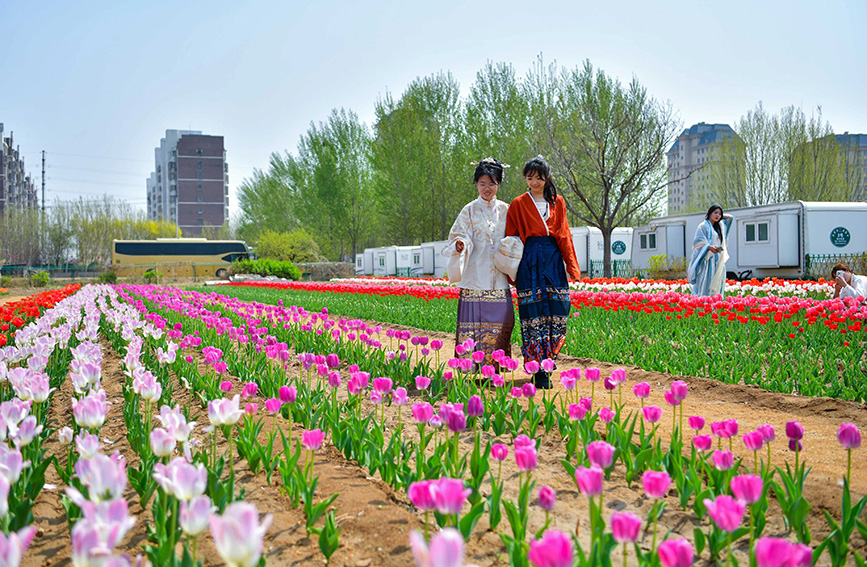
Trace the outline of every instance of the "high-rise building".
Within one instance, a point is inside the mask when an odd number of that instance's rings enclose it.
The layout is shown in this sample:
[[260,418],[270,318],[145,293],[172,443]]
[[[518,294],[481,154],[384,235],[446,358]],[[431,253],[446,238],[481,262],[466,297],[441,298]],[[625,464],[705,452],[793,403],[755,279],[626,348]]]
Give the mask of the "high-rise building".
[[701,122],[683,131],[666,154],[668,165],[668,178],[671,183],[668,189],[668,214],[675,214],[689,211],[707,202],[710,185],[708,164],[712,161],[714,145],[731,138],[736,133],[728,124],[709,124]]
[[844,169],[845,181],[856,189],[851,197],[855,201],[867,201],[867,134],[852,134],[846,133],[834,136],[840,145]]
[[204,226],[221,227],[228,219],[228,168],[223,136],[204,135],[199,131],[167,130],[165,138],[161,139],[159,147],[155,148],[155,168],[147,182],[147,206],[148,218],[154,220],[164,220],[174,223],[185,236],[200,235]]
[[17,206],[27,208],[34,208],[38,206],[38,200],[35,186],[31,176],[26,173],[24,160],[20,155],[20,149],[14,145],[13,132],[7,138],[3,135],[4,125],[0,122],[0,164],[0,213],[8,207]]

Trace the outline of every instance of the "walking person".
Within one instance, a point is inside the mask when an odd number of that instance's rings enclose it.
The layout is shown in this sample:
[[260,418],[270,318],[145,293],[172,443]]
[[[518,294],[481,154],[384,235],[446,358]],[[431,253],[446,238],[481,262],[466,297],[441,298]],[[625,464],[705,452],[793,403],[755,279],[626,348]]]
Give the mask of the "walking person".
[[[546,359],[555,360],[565,341],[570,304],[567,276],[577,281],[581,276],[567,219],[565,201],[558,193],[550,173],[550,167],[541,155],[527,161],[522,172],[529,190],[512,201],[509,207],[506,222],[506,236],[519,236],[524,245],[523,253],[515,279],[522,340],[522,352],[525,364],[532,361],[540,363]],[[535,387],[548,390],[551,386],[548,373],[540,368],[534,377]]]
[[726,239],[731,226],[732,217],[724,214],[721,207],[714,205],[708,209],[705,220],[697,227],[694,239],[693,250],[688,269],[688,281],[693,295],[706,296],[723,295],[725,290],[726,274],[725,264],[729,257],[727,252]]
[[508,204],[495,198],[503,179],[504,168],[508,166],[493,158],[486,158],[476,165],[473,178],[479,196],[462,208],[450,231],[448,243],[443,252],[449,259],[449,280],[460,288],[457,315],[456,344],[461,344],[469,338],[475,341],[475,349],[486,352],[484,364],[494,365],[491,353],[501,348],[507,356],[511,356],[511,337],[514,325],[514,309],[507,276],[494,267],[494,256],[500,241],[504,236]]

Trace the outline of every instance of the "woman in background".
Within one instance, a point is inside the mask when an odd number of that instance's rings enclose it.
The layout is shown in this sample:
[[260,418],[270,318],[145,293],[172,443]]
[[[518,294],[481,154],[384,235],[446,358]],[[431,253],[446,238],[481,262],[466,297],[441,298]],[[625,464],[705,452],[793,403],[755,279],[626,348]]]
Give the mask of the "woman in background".
[[450,230],[448,243],[442,254],[450,257],[449,279],[460,287],[457,317],[456,344],[460,344],[470,337],[476,342],[475,350],[486,352],[485,364],[494,365],[491,353],[501,348],[507,356],[511,356],[511,336],[514,325],[514,309],[507,276],[494,267],[494,255],[504,234],[508,204],[495,198],[502,181],[505,164],[493,158],[485,158],[475,168],[473,179],[479,194],[478,198],[464,206]]
[[[567,276],[575,281],[581,277],[566,214],[565,202],[551,178],[549,165],[541,155],[525,163],[523,174],[528,186],[527,192],[513,200],[509,207],[506,222],[506,236],[519,236],[525,247],[515,280],[522,339],[522,352],[525,364],[532,361],[540,363],[546,359],[555,360],[565,341],[570,304]],[[549,389],[551,385],[548,373],[540,368],[534,377],[536,388]]]
[[688,280],[692,294],[702,296],[712,296],[717,294],[724,295],[726,270],[725,263],[729,257],[726,248],[726,238],[731,225],[732,218],[728,215],[724,215],[721,207],[714,205],[709,208],[705,220],[697,228],[694,240],[692,256],[688,268]]

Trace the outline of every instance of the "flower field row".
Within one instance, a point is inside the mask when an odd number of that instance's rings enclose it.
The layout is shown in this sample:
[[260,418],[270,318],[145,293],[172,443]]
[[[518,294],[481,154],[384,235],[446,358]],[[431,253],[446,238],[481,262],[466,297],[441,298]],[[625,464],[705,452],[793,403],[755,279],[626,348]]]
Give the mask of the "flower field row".
[[[844,476],[843,503],[820,528],[809,529],[806,461],[813,433],[796,422],[766,424],[737,438],[739,424],[731,419],[708,424],[698,415],[684,421],[683,409],[690,398],[687,384],[675,381],[664,394],[646,383],[630,384],[626,373],[573,368],[555,375],[563,388],[554,395],[538,395],[530,382],[520,386],[513,381],[535,371],[499,352],[499,369],[474,365],[474,344],[460,345],[460,358],[445,352],[443,341],[290,305],[247,302],[225,296],[149,286],[88,286],[21,328],[2,353],[8,384],[0,410],[7,433],[0,457],[0,493],[5,478],[10,487],[3,531],[21,555],[33,537],[31,508],[41,492],[45,468],[53,463],[62,483],[73,565],[130,565],[131,559],[119,551],[130,532],[141,530],[143,558],[154,565],[224,564],[250,567],[261,563],[271,521],[245,500],[246,486],[234,472],[242,460],[260,484],[278,478],[283,505],[301,512],[303,527],[328,562],[342,547],[338,494],[320,494],[316,454],[328,445],[407,496],[424,518],[409,540],[418,565],[461,565],[467,540],[489,548],[488,563],[504,550],[512,565],[609,565],[617,553],[640,565],[689,566],[697,556],[714,561],[724,555],[768,567],[782,552],[792,565],[808,565],[821,558],[836,566],[863,559],[867,527],[859,519],[867,499],[851,502],[851,465]],[[647,504],[612,513],[603,504],[603,486],[642,484]],[[855,424],[840,425],[838,452],[850,456],[861,444]],[[49,426],[49,410],[60,390],[71,391],[72,412]],[[100,430],[111,424],[129,447],[110,455]],[[779,450],[772,463],[774,428],[785,430],[790,449],[784,471]],[[570,486],[551,486],[555,469],[568,473]],[[685,532],[667,506],[694,519]],[[107,359],[120,359],[123,375],[107,374]],[[131,517],[133,503],[152,514]],[[788,529],[793,540],[765,536]],[[120,397],[122,407],[113,412],[108,400]],[[48,445],[63,448],[54,456],[45,452]],[[774,518],[769,503],[782,510]]]
[[[769,391],[867,401],[867,361],[864,357],[867,305],[851,300],[814,300],[809,298],[737,296],[713,299],[678,293],[627,293],[571,292],[573,308],[564,353],[675,374],[707,377],[730,383],[757,385]],[[222,286],[223,292],[245,299],[276,303],[285,300],[312,310],[331,309],[346,316],[448,332],[455,332],[456,288],[297,282]],[[512,342],[520,342],[519,330],[516,325]]]
[[[763,280],[754,279],[742,281],[728,280],[725,287],[726,295],[785,296],[809,297],[816,299],[826,299],[832,297],[835,284],[821,279],[816,281],[785,280],[773,278]],[[687,280],[644,280],[636,278],[586,278],[569,284],[570,289],[574,291],[613,292],[641,292],[645,293],[672,292],[691,293]],[[373,286],[383,285],[414,286],[456,287],[449,283],[447,279],[398,278],[392,277],[356,277],[331,279],[331,283]]]

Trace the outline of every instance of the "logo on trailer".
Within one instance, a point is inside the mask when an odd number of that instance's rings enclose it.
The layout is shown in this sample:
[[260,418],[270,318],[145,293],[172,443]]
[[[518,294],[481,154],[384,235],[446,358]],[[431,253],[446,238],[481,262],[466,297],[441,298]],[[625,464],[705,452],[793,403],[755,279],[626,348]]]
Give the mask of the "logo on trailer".
[[626,244],[622,241],[619,240],[612,243],[612,250],[615,255],[621,255],[625,253],[626,249]]
[[844,227],[836,227],[831,231],[830,236],[831,243],[836,247],[840,247],[841,248],[846,246],[849,244],[851,236],[849,231]]

